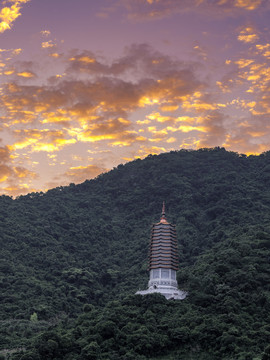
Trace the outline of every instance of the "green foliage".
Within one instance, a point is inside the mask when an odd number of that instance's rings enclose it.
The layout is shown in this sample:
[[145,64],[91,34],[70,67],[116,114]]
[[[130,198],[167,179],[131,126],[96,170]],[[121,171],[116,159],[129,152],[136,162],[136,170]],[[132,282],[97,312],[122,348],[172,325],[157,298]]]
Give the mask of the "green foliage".
[[36,312],[34,312],[30,317],[30,321],[33,322],[37,322],[38,321],[38,317]]
[[[193,151],[182,150],[131,162],[85,183],[50,190],[46,193],[32,193],[14,200],[6,196],[0,197],[1,252],[0,265],[0,349],[26,349],[21,353],[10,356],[27,359],[142,359],[245,359],[266,356],[270,332],[270,291],[269,287],[270,231],[270,152],[257,156],[246,156],[216,148]],[[134,296],[135,291],[148,287],[147,257],[151,223],[158,221],[163,199],[166,203],[168,220],[176,224],[179,244],[180,267],[178,281],[181,288],[189,292],[188,299],[179,302],[169,301],[160,296]]]
[[270,344],[264,351],[262,358],[262,360],[270,360]]

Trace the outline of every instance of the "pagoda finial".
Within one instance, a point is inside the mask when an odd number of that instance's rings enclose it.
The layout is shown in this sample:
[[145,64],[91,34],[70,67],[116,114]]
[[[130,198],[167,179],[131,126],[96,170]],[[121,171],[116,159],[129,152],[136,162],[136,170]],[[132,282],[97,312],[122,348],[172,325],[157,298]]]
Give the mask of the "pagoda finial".
[[161,217],[161,221],[164,220],[162,221],[166,221],[165,208],[165,201],[163,201],[162,213]]
[[163,201],[162,214],[163,215],[165,216],[165,201]]

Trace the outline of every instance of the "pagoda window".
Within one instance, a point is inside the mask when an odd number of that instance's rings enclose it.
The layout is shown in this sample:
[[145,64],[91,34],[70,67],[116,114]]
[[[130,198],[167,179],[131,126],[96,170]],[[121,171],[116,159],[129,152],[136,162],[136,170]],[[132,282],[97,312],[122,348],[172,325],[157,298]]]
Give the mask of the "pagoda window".
[[169,278],[169,270],[165,269],[161,269],[161,277],[164,278]]
[[153,272],[153,278],[159,278],[160,276],[159,269],[154,269]]

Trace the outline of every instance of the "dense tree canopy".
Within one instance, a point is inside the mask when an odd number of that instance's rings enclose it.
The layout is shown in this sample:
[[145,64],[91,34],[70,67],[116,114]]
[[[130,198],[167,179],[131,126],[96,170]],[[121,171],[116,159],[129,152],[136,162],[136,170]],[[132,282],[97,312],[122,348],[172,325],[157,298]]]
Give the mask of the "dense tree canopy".
[[[1,250],[0,269],[0,349],[17,350],[9,353],[9,359],[158,359],[260,359],[269,357],[270,315],[270,267],[270,152],[255,156],[246,156],[216,148],[194,151],[182,150],[131,162],[84,183],[50,190],[46,193],[33,193],[13,199],[6,196],[0,197]],[[151,224],[159,219],[163,199],[166,203],[168,220],[176,224],[179,245],[180,267],[178,277],[179,287],[190,292],[185,301],[167,301],[161,296],[134,296],[135,291],[148,287],[147,256]]]

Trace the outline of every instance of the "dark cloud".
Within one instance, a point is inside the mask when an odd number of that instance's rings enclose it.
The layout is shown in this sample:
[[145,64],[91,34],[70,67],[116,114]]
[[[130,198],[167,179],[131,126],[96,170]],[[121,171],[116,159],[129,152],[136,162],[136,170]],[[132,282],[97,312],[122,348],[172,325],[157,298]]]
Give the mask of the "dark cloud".
[[197,148],[212,147],[219,146],[224,143],[226,139],[227,129],[225,129],[225,119],[226,119],[224,115],[218,111],[211,111],[205,116],[201,117],[197,124],[202,127],[204,131],[199,137],[197,144]]
[[90,164],[90,165],[70,167],[66,172],[58,175],[54,177],[52,181],[46,183],[47,188],[53,188],[59,186],[59,184],[63,185],[67,185],[71,183],[80,183],[84,181],[86,180],[84,179],[91,179],[96,177],[100,174],[109,170],[102,165]]
[[10,159],[10,152],[7,146],[3,146],[5,147],[0,147],[0,164],[2,164],[8,162]]
[[130,46],[126,47],[123,56],[109,63],[103,58],[97,58],[94,53],[85,50],[80,52],[76,51],[71,53],[68,57],[68,66],[65,73],[86,73],[94,76],[98,75],[113,76],[122,76],[128,73],[132,75],[136,79],[146,75],[151,78],[157,78],[165,76],[169,73],[173,73],[180,70],[189,70],[193,71],[199,65],[196,63],[191,61],[187,64],[186,62],[174,59],[154,49],[148,44],[133,44]]
[[1,181],[5,181],[12,173],[12,171],[10,167],[6,165],[0,164],[0,179]]
[[85,166],[71,167],[63,176],[69,179],[69,181],[76,183],[79,183],[85,180],[85,179],[89,179],[94,178],[100,174],[108,170],[108,169],[105,168],[101,166],[93,165],[89,165]]

